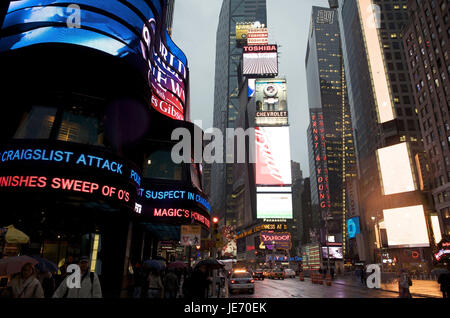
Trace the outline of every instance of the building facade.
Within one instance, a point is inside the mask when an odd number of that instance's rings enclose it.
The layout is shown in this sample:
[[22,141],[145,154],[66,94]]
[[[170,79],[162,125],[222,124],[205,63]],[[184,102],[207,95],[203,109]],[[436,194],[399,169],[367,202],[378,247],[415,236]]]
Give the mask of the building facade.
[[[214,106],[214,127],[219,129],[225,134],[226,128],[233,128],[238,113],[239,103],[239,89],[238,76],[242,54],[242,48],[239,48],[236,42],[236,23],[249,22],[253,22],[258,21],[263,24],[267,24],[266,0],[258,0],[254,1],[244,0],[224,0],[222,4],[217,31],[216,44],[215,77]],[[218,163],[213,163],[211,173],[211,197],[214,213],[226,219],[224,224],[235,226],[237,216],[235,210],[234,201],[232,197],[233,169],[232,164]]]
[[441,235],[450,235],[450,152],[449,147],[450,125],[449,79],[450,66],[448,49],[449,45],[449,5],[447,1],[408,1],[409,22],[403,32],[403,43],[409,71],[409,75],[414,95],[414,102],[417,107],[420,129],[422,133],[427,163],[423,170],[423,187],[431,192],[432,199],[434,203],[436,215],[439,220],[440,228],[433,228],[435,243],[437,243]]
[[[83,18],[76,28],[67,24],[73,12],[63,4],[51,4],[38,15],[31,14],[30,6],[41,7],[40,1],[11,2],[0,33],[0,61],[3,77],[9,80],[0,89],[6,104],[14,105],[11,111],[3,110],[1,116],[0,147],[3,158],[0,168],[0,197],[5,206],[15,208],[0,216],[0,226],[13,225],[30,236],[30,244],[8,245],[0,253],[11,257],[18,254],[39,255],[52,261],[60,267],[83,256],[90,257],[90,270],[99,274],[104,297],[125,297],[130,266],[159,255],[169,261],[183,256],[183,248],[179,249],[181,225],[199,224],[204,238],[209,234],[211,209],[202,188],[199,164],[190,159],[178,164],[171,161],[171,150],[175,143],[170,136],[175,128],[185,128],[193,135],[201,133],[199,128],[189,122],[188,82],[189,76],[186,56],[172,41],[165,28],[166,1],[153,0],[128,3],[104,4],[93,1],[89,7],[84,7],[85,1],[71,1],[83,8],[79,12]],[[162,241],[177,242],[170,252],[162,248]],[[26,78],[24,85],[14,85]],[[61,69],[70,60],[69,67]]]
[[[348,99],[341,45],[340,34],[337,10],[333,8],[312,7],[311,26],[305,62],[306,66],[308,90],[308,103],[310,108],[311,122],[308,129],[310,166],[311,194],[312,205],[318,215],[316,223],[320,222],[319,230],[320,242],[326,244],[326,226],[331,242],[342,244],[344,255],[346,251],[347,242],[346,227],[347,209],[346,202],[346,179],[356,175],[355,170],[355,160],[351,114]],[[327,214],[328,223],[324,221]]]
[[[418,187],[419,167],[423,165],[423,146],[407,63],[402,46],[402,30],[408,22],[407,1],[376,1],[362,0],[354,1],[340,0],[338,9],[346,77],[355,139],[358,172],[357,187],[359,217],[363,239],[358,242],[364,251],[359,253],[360,259],[369,262],[378,262],[384,265],[415,266],[423,265],[430,261],[429,240],[429,213],[432,207],[425,193]],[[413,235],[406,221],[398,221],[411,213],[409,209],[416,209],[412,218],[423,235],[419,242],[413,242],[413,237],[419,237],[418,232]],[[403,172],[393,166],[397,165],[407,168]],[[392,158],[393,149],[402,149]],[[394,232],[393,228],[394,224],[401,224]],[[402,236],[398,241],[394,239],[397,235]]]

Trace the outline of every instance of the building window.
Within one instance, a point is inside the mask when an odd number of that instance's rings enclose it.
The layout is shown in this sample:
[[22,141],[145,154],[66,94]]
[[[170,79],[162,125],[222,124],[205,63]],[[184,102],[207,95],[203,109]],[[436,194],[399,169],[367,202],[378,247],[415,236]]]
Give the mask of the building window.
[[63,111],[62,120],[57,136],[57,140],[87,144],[95,145],[99,145],[103,144],[103,132],[99,125],[98,117],[92,117],[87,114],[83,114],[81,110],[75,107],[70,111]]
[[33,106],[29,113],[25,114],[14,136],[15,139],[49,139],[50,135],[54,122],[57,110],[55,107]]
[[144,165],[143,177],[147,178],[164,179],[171,180],[175,180],[179,181],[183,180],[183,165],[174,163],[171,158],[171,145],[164,148],[164,145],[162,150],[160,146],[159,149],[152,152],[147,156]]

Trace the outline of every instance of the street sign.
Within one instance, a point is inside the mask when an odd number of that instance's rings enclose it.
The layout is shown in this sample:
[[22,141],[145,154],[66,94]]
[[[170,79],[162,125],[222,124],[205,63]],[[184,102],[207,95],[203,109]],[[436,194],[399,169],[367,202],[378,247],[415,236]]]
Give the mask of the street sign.
[[181,227],[181,231],[180,235],[181,239],[181,245],[186,246],[200,246],[201,242],[201,226],[199,225],[182,225]]

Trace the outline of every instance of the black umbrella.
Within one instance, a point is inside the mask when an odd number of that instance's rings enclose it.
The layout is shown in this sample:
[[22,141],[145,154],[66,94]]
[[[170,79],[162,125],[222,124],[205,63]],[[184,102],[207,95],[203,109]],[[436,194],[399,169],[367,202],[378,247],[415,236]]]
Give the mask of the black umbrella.
[[207,267],[209,269],[219,269],[224,267],[225,265],[220,260],[212,259],[206,259],[198,262],[195,266],[195,268],[199,268],[198,267],[203,265]]

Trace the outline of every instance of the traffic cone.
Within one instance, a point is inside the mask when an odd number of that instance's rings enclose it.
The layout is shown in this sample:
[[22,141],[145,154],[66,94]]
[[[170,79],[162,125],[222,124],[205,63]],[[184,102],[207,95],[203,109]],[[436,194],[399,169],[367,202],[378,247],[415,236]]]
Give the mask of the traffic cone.
[[331,286],[332,284],[331,280],[331,276],[328,272],[326,275],[326,284],[327,286]]
[[304,281],[304,276],[303,272],[300,272],[299,275],[299,279],[300,281]]

